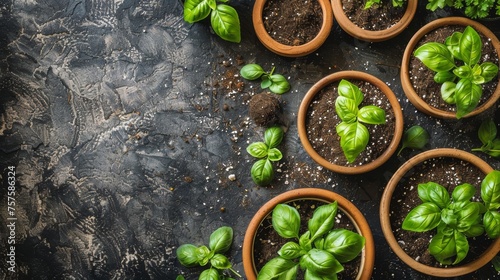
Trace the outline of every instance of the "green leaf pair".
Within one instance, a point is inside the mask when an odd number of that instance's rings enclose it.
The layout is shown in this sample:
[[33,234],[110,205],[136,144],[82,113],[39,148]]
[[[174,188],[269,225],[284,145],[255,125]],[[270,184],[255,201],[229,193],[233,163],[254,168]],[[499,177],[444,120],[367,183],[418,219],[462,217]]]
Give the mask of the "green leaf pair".
[[[202,266],[209,264],[211,267],[205,270],[200,274],[199,279],[202,280],[227,279],[219,273],[219,270],[223,270],[227,269],[231,271],[239,277],[241,277],[237,272],[232,269],[232,266],[227,257],[221,254],[227,252],[230,248],[233,238],[233,231],[231,227],[223,226],[214,231],[210,236],[208,247],[204,245],[200,246],[196,246],[191,244],[184,244],[178,247],[176,251],[177,258],[181,264],[187,267]],[[183,279],[183,276],[178,276],[177,279]]]
[[[434,77],[435,82],[442,84],[441,89],[441,95],[444,101],[450,104],[455,104],[457,109],[456,116],[459,119],[473,111],[477,106],[482,95],[482,84],[489,82],[498,74],[498,66],[491,62],[486,62],[479,64],[481,58],[482,46],[480,35],[471,26],[467,26],[463,32],[456,32],[447,38],[444,43],[434,42],[428,42],[419,47],[415,50],[414,55],[428,68],[436,73]],[[462,61],[459,65],[455,60]]]
[[411,127],[404,133],[402,146],[399,151],[397,155],[399,156],[403,149],[407,148],[418,149],[422,149],[428,142],[430,137],[428,133],[425,129],[418,125],[416,125]]
[[271,182],[274,176],[274,172],[272,162],[281,160],[283,156],[281,152],[277,147],[281,142],[285,133],[282,128],[278,126],[267,128],[264,134],[264,142],[255,142],[246,147],[247,152],[252,156],[259,159],[258,161],[254,163],[251,169],[251,175],[254,182],[259,185],[265,185]]
[[339,117],[342,121],[336,127],[336,133],[341,137],[340,145],[349,163],[353,163],[358,156],[366,147],[369,141],[369,131],[363,123],[370,124],[385,124],[385,111],[379,107],[374,105],[370,105],[360,108],[358,108],[364,98],[363,94],[357,86],[346,80],[342,79],[339,84],[338,89],[338,96],[335,103],[335,110]]
[[338,208],[336,201],[332,203],[319,206],[314,212],[312,217],[308,222],[308,230],[299,236],[301,219],[297,209],[287,204],[278,204],[274,209],[272,213],[272,224],[275,231],[284,238],[292,238],[299,242],[292,241],[285,243],[278,252],[279,256],[272,259],[264,265],[258,275],[258,280],[281,279],[296,279],[299,266],[304,272],[305,279],[337,279],[337,274],[344,269],[341,263],[344,263],[352,260],[359,255],[365,244],[365,238],[357,233],[344,229],[333,229]]
[[500,206],[500,171],[495,170],[487,175],[481,183],[481,198],[484,203],[471,201],[476,191],[475,187],[467,183],[456,186],[450,197],[448,191],[442,186],[433,182],[418,185],[418,195],[422,203],[411,210],[403,221],[402,228],[409,231],[424,232],[437,228],[437,233],[432,239],[429,245],[429,251],[441,264],[457,264],[465,258],[469,250],[467,238],[478,236],[486,232],[488,237],[493,238],[500,236],[500,214],[498,210]]
[[481,147],[472,149],[472,151],[477,151],[485,153],[493,157],[500,158],[500,138],[497,138],[497,128],[493,120],[489,119],[483,121],[480,126],[478,132],[478,136],[480,140],[483,145]]
[[269,88],[270,91],[277,94],[282,94],[290,90],[290,85],[284,76],[280,74],[274,74],[275,67],[273,67],[270,73],[267,73],[260,65],[256,64],[248,64],[244,66],[240,71],[240,75],[244,78],[248,80],[256,80],[261,78],[261,88],[264,89]]
[[[219,4],[214,0],[186,0],[184,3],[184,20],[190,23],[198,22],[206,18],[210,15],[210,19],[211,25],[214,31],[218,36],[227,41],[238,43],[241,41],[240,23],[237,11],[232,7],[226,4]],[[219,1],[223,3],[228,1]]]

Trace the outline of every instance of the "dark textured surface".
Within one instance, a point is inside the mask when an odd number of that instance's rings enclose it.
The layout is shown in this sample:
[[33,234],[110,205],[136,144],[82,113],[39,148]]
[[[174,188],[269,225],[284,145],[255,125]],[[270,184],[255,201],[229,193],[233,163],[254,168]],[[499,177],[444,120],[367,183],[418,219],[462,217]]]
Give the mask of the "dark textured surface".
[[[459,121],[438,120],[417,112],[404,96],[399,79],[399,63],[407,41],[419,27],[435,18],[446,16],[451,12],[430,13],[421,3],[416,17],[407,30],[395,39],[382,43],[371,44],[353,39],[335,25],[327,42],[316,52],[306,57],[294,59],[278,57],[265,49],[256,38],[251,22],[252,1],[230,1],[239,13],[242,24],[242,43],[234,44],[223,41],[212,33],[207,21],[191,25],[182,20],[182,1],[125,0],[17,1],[1,0],[0,5],[0,144],[0,162],[2,181],[0,196],[0,257],[0,279],[174,279],[180,273],[193,280],[201,270],[182,267],[175,258],[175,248],[184,243],[207,244],[210,232],[223,225],[233,226],[235,236],[229,256],[235,267],[242,275],[241,250],[245,229],[253,214],[268,198],[290,189],[313,186],[333,190],[353,201],[367,217],[374,233],[377,256],[373,279],[429,279],[407,268],[389,249],[381,232],[378,215],[379,202],[384,186],[398,166],[417,152],[408,150],[373,172],[357,176],[339,175],[319,168],[302,149],[297,133],[296,116],[301,99],[309,87],[326,74],[347,69],[366,71],[387,82],[400,99],[405,117],[405,129],[418,123],[431,132],[431,143],[425,148],[452,147],[469,150],[480,145],[475,132],[483,119],[493,117],[500,123],[497,108],[477,117]],[[292,91],[281,96],[288,131],[281,149],[284,154],[273,185],[265,188],[256,187],[248,174],[253,160],[245,151],[247,145],[262,138],[263,131],[248,118],[248,99],[260,90],[257,83],[249,82],[240,90],[231,81],[241,66],[237,66],[239,55],[246,63],[255,62],[290,78]],[[8,247],[7,169],[10,165],[16,167],[16,273],[7,272]],[[490,266],[475,274],[460,279],[498,279]],[[480,154],[482,158],[499,170],[500,161]],[[484,22],[500,37],[500,26],[497,22]],[[230,174],[236,174],[236,182],[228,179]]]

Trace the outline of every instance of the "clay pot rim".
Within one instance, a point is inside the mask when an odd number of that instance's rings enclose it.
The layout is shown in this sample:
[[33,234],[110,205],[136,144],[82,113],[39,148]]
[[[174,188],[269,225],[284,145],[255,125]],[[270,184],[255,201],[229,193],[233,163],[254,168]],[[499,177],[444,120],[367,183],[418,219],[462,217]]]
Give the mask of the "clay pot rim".
[[[454,25],[471,26],[486,37],[490,38],[493,45],[497,52],[498,57],[500,58],[500,42],[493,32],[488,29],[487,27],[480,23],[464,17],[447,17],[432,21],[421,28],[413,35],[405,49],[403,56],[400,74],[401,81],[403,90],[410,101],[417,109],[435,117],[446,119],[456,119],[456,112],[445,111],[431,106],[424,101],[415,91],[409,76],[409,68],[410,60],[416,45],[421,39],[424,36],[428,33],[443,26]],[[469,117],[480,114],[493,106],[500,97],[500,81],[498,81],[496,90],[488,100],[479,106],[475,108],[476,109],[462,118]]]
[[357,279],[364,280],[370,279],[372,274],[375,260],[375,246],[373,236],[369,225],[365,217],[355,205],[339,194],[325,189],[315,188],[302,188],[288,191],[281,194],[267,201],[256,213],[249,224],[244,237],[242,253],[243,259],[243,263],[246,279],[251,280],[255,280],[257,275],[254,263],[253,245],[257,229],[263,220],[270,214],[277,204],[284,203],[304,199],[312,199],[327,202],[337,201],[339,209],[347,215],[352,220],[355,227],[360,234],[365,237],[365,246],[362,252],[362,257],[360,270]]
[[[390,88],[382,81],[374,76],[360,71],[341,71],[329,75],[323,78],[311,87],[304,97],[299,108],[297,122],[299,137],[304,148],[309,155],[320,165],[334,172],[345,174],[361,174],[372,170],[380,166],[388,160],[394,153],[397,149],[403,133],[403,116],[401,108],[397,98]],[[394,112],[395,118],[395,130],[391,141],[387,149],[384,153],[373,161],[360,166],[346,166],[334,164],[325,159],[315,151],[307,137],[306,122],[308,108],[314,97],[320,90],[329,84],[342,79],[353,79],[366,81],[376,86],[385,94],[389,101]]]
[[382,195],[379,212],[382,231],[386,240],[393,251],[402,261],[415,270],[431,276],[444,277],[453,277],[467,274],[477,270],[493,259],[496,255],[500,246],[500,238],[495,239],[490,247],[477,259],[469,263],[448,268],[440,268],[428,266],[418,262],[405,253],[405,252],[399,245],[392,231],[390,220],[390,204],[392,195],[397,184],[406,173],[419,163],[432,158],[443,157],[448,157],[460,159],[471,163],[480,169],[484,173],[486,174],[494,170],[491,166],[480,158],[466,151],[450,148],[439,148],[420,153],[407,161],[398,169],[389,181]]
[[399,22],[387,29],[383,30],[379,30],[375,31],[363,29],[358,26],[351,21],[346,15],[343,10],[342,0],[331,0],[331,5],[333,10],[334,18],[345,32],[354,37],[361,40],[372,42],[379,42],[388,40],[400,34],[410,23],[412,21],[417,9],[417,0],[409,0],[407,3],[407,8],[405,12]]
[[290,57],[299,57],[307,55],[318,49],[326,40],[330,34],[333,24],[333,13],[329,0],[318,0],[322,9],[323,17],[322,25],[320,31],[314,39],[302,45],[297,46],[293,46],[282,44],[274,40],[267,32],[264,26],[262,15],[265,4],[267,0],[256,0],[253,7],[252,18],[254,29],[258,38],[265,47],[278,55]]

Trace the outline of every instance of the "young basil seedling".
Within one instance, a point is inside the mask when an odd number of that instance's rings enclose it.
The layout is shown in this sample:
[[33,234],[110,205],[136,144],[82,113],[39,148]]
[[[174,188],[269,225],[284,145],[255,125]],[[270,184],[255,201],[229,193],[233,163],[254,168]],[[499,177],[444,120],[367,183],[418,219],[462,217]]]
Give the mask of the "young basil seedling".
[[411,127],[404,133],[403,138],[403,142],[402,146],[397,155],[399,156],[402,151],[404,148],[421,149],[428,143],[429,139],[429,135],[427,131],[423,128],[420,126],[416,125]]
[[374,105],[370,105],[360,108],[358,108],[364,98],[364,96],[360,89],[355,85],[346,80],[342,79],[339,84],[338,89],[339,95],[335,102],[335,108],[336,112],[342,121],[336,127],[336,132],[341,137],[340,144],[345,156],[349,163],[353,163],[358,156],[366,147],[369,141],[369,131],[363,123],[370,124],[386,124],[385,111],[381,108]]
[[[210,264],[210,268],[206,269],[200,274],[199,279],[202,280],[230,279],[221,274],[219,270],[229,270],[240,278],[241,276],[233,268],[227,257],[222,254],[229,250],[233,239],[233,232],[232,227],[224,226],[217,229],[210,235],[209,246],[197,246],[190,244],[184,244],[178,247],[176,251],[177,258],[181,264],[187,267],[200,266],[205,266]],[[181,275],[179,275],[176,280],[181,280],[185,278]]]
[[244,78],[248,80],[256,80],[261,78],[261,88],[264,89],[269,88],[270,91],[277,94],[282,94],[290,90],[290,85],[284,76],[280,74],[274,74],[275,67],[272,68],[271,72],[267,73],[260,65],[256,64],[248,64],[244,66],[240,71],[240,75]]
[[285,133],[282,128],[278,126],[274,126],[267,129],[264,134],[264,142],[255,142],[250,144],[246,150],[252,156],[259,159],[258,161],[254,163],[251,169],[251,176],[254,182],[259,185],[265,185],[271,182],[274,177],[274,172],[272,162],[282,160],[282,153],[277,147],[281,142]]
[[[383,0],[367,0],[365,4],[364,9],[368,9],[372,7],[375,4],[380,5],[382,1]],[[393,7],[402,7],[406,0],[392,0],[391,2]]]
[[[184,5],[184,10],[183,15],[186,22],[192,23],[200,21],[210,16],[211,25],[214,31],[218,36],[227,41],[238,43],[241,41],[240,23],[237,11],[232,7],[226,4],[218,3],[217,0],[185,0]],[[229,2],[226,0],[220,0],[219,2]]]
[[481,184],[481,202],[471,201],[477,189],[469,184],[465,183],[455,187],[450,197],[447,189],[437,183],[431,182],[418,185],[418,195],[422,203],[411,210],[403,221],[402,228],[409,231],[418,232],[425,232],[437,228],[437,232],[432,238],[428,248],[430,253],[442,264],[459,264],[467,255],[469,250],[468,237],[475,237],[485,233],[490,238],[496,238],[500,236],[500,185],[500,171],[496,170],[486,175]]
[[472,149],[471,151],[476,151],[485,153],[493,157],[500,158],[500,138],[497,138],[497,128],[493,120],[489,119],[483,121],[480,126],[478,132],[478,136],[483,145],[481,147]]
[[[447,38],[444,43],[430,42],[424,44],[415,50],[414,55],[421,60],[424,65],[436,73],[434,77],[435,82],[442,84],[441,89],[441,95],[444,101],[450,104],[456,104],[457,111],[456,118],[459,119],[473,111],[477,106],[482,95],[482,84],[489,82],[498,74],[498,66],[491,62],[486,62],[479,64],[481,58],[482,46],[480,35],[471,26],[467,26],[463,32],[456,32]],[[455,60],[461,61],[457,64]]]
[[258,274],[258,280],[281,279],[296,279],[299,267],[304,271],[305,279],[337,279],[337,274],[344,269],[342,264],[350,261],[359,255],[365,244],[365,238],[357,233],[344,229],[333,229],[338,208],[337,201],[317,207],[308,223],[308,229],[305,233],[299,234],[301,219],[297,209],[287,204],[277,204],[272,213],[272,227],[281,237],[296,240],[285,243],[278,252],[279,256],[272,259],[265,264]]

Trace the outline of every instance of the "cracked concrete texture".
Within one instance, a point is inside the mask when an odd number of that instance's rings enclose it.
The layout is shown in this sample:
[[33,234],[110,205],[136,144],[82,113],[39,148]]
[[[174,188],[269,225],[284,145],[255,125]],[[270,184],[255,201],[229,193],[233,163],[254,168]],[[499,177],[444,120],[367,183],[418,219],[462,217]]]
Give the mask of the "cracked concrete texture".
[[[308,57],[293,59],[278,57],[264,49],[255,36],[251,24],[252,0],[233,3],[239,12],[244,37],[241,44],[227,43],[216,37],[206,23],[186,24],[182,17],[182,2],[176,0],[102,1],[27,1],[0,2],[2,34],[0,38],[0,164],[4,186],[7,166],[16,166],[16,275],[8,273],[6,261],[0,261],[1,279],[173,279],[180,273],[193,280],[201,270],[182,267],[175,258],[175,249],[183,243],[206,244],[210,232],[223,225],[232,226],[236,234],[228,257],[242,275],[241,246],[245,229],[253,214],[267,199],[290,189],[313,186],[331,189],[349,198],[359,207],[373,226],[376,240],[385,245],[378,223],[378,201],[384,185],[404,158],[393,158],[384,170],[353,178],[335,174],[317,167],[302,149],[295,125],[296,111],[304,93],[321,77],[334,71],[351,69],[368,71],[388,82],[400,99],[409,124],[426,123],[436,136],[430,147],[454,146],[466,149],[477,144],[474,121],[436,123],[433,119],[416,112],[404,97],[398,79],[398,59],[394,52],[401,54],[411,31],[403,35],[401,41],[373,45],[353,40],[336,27],[324,47]],[[269,188],[257,188],[248,174],[253,160],[245,151],[247,144],[262,139],[262,130],[254,125],[247,115],[247,103],[250,96],[261,91],[256,83],[247,82],[240,92],[232,82],[238,70],[237,55],[247,62],[257,62],[269,69],[273,66],[292,80],[292,91],[280,97],[287,117],[287,131],[282,150],[286,156],[278,169],[275,183]],[[382,246],[378,251],[376,279],[394,278],[427,279],[410,271]],[[1,222],[0,255],[6,256],[8,248],[6,222]],[[7,221],[7,190],[2,188],[0,205],[2,221]],[[467,132],[459,141],[450,136],[459,128]],[[486,158],[493,165],[500,169],[498,161]],[[227,178],[236,174],[236,182]]]

